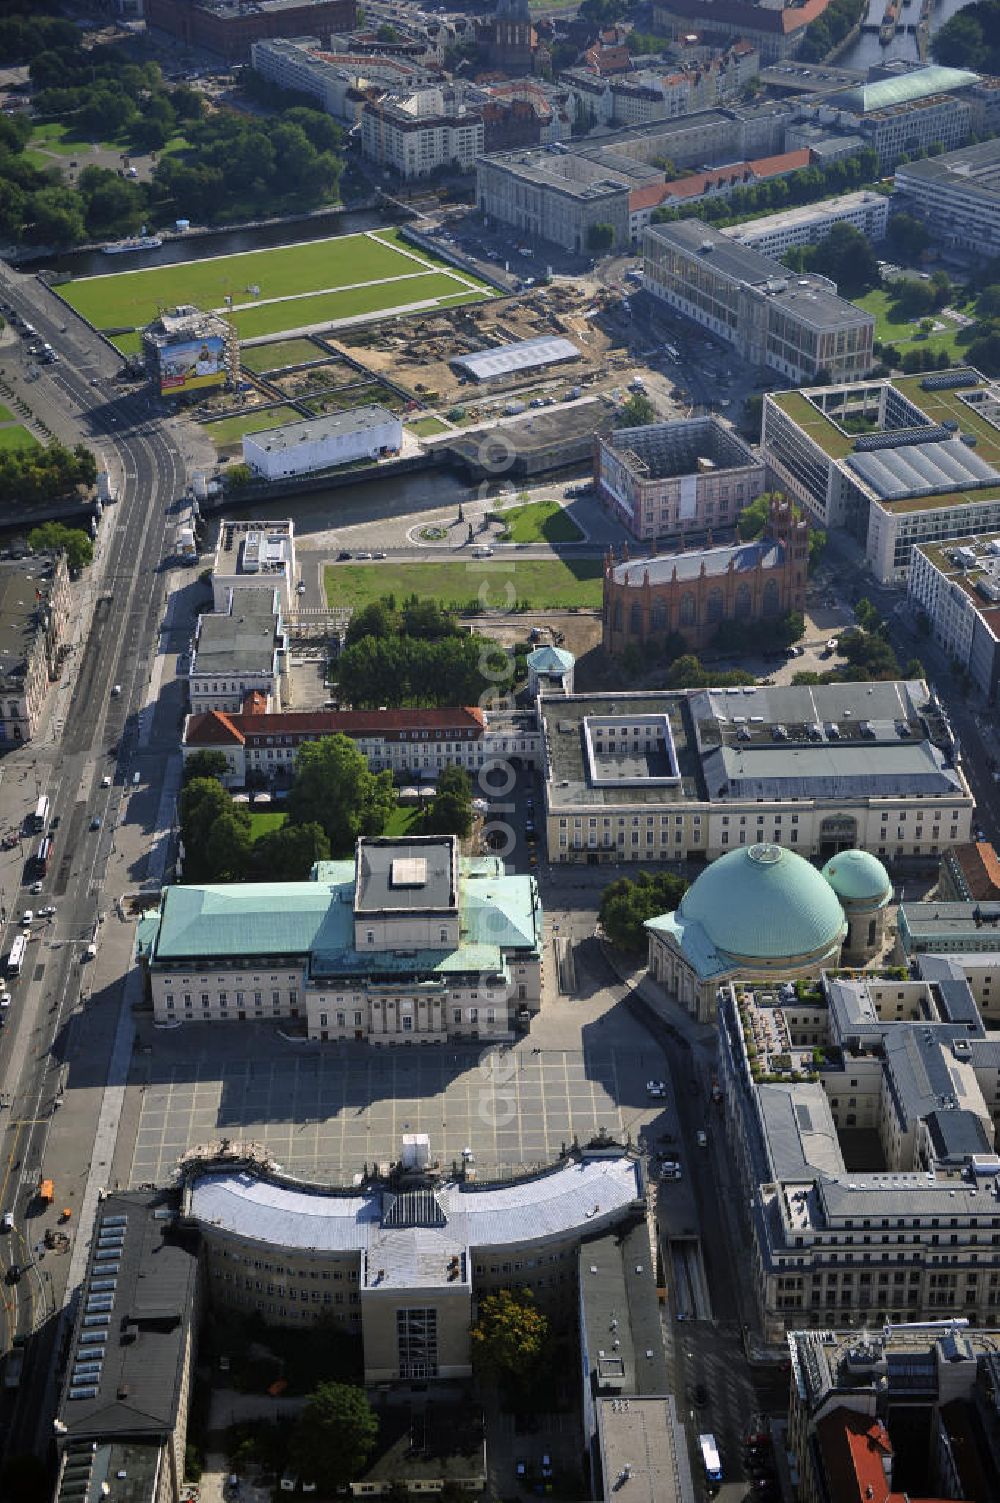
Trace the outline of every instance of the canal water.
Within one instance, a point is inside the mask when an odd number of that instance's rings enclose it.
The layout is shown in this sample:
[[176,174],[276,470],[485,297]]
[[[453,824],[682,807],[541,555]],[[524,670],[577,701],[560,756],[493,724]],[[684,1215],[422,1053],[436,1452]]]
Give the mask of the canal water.
[[[117,271],[131,271],[164,264],[197,260],[205,257],[237,253],[383,228],[400,221],[398,217],[381,211],[330,212],[291,223],[287,221],[166,239],[159,249],[110,256],[98,251],[80,251],[37,258],[37,265],[77,277],[101,275]],[[31,269],[33,262],[20,261],[22,269]]]
[[[919,62],[916,35],[905,31],[897,33],[890,43],[883,47],[877,33],[861,34],[851,48],[837,58],[837,65],[862,71],[895,58],[902,58],[912,62]],[[932,0],[931,18],[931,34],[935,32],[970,0]],[[903,26],[916,25],[920,14],[921,0],[911,0],[910,6],[901,6],[899,16]],[[880,27],[885,9],[885,0],[870,0],[865,23]]]

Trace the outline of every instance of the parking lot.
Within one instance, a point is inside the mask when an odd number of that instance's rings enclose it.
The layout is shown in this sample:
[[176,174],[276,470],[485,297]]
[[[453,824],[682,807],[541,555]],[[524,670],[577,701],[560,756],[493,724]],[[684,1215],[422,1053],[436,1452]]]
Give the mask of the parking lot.
[[656,1068],[657,1051],[608,1041],[586,1048],[543,1047],[531,1036],[503,1053],[477,1045],[380,1052],[365,1046],[292,1043],[261,1027],[210,1030],[196,1026],[155,1034],[155,1054],[135,1057],[133,1080],[142,1087],[142,1104],[131,1171],[131,1183],[168,1183],[184,1151],[226,1137],[262,1144],[287,1171],[334,1184],[348,1183],[363,1166],[398,1158],[403,1133],[427,1132],[433,1157],[446,1166],[470,1147],[482,1172],[503,1174],[552,1162],[563,1144],[586,1140],[602,1128],[619,1139],[631,1131],[633,1141],[658,1111],[645,1097],[645,1081]]

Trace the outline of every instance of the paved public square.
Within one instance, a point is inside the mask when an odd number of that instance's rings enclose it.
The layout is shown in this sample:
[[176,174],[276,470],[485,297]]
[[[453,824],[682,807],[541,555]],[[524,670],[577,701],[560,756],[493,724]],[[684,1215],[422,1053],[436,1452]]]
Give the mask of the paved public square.
[[[349,1183],[363,1166],[398,1158],[403,1134],[418,1131],[429,1135],[432,1156],[446,1166],[470,1147],[482,1172],[507,1173],[553,1162],[563,1144],[587,1139],[602,1128],[617,1138],[637,1135],[657,1115],[645,1098],[645,1081],[658,1069],[659,1053],[641,1034],[631,1039],[630,1018],[606,1028],[580,1018],[574,1029],[538,1027],[506,1052],[478,1045],[377,1050],[366,1046],[292,1043],[271,1030],[251,1024],[235,1029],[186,1028],[152,1033],[152,1054],[135,1056],[132,1081],[140,1085],[142,1101],[131,1171],[131,1183],[169,1183],[180,1157],[191,1147],[227,1137],[262,1144],[288,1172],[332,1183]],[[567,1034],[574,1047],[560,1047],[552,1032]]]

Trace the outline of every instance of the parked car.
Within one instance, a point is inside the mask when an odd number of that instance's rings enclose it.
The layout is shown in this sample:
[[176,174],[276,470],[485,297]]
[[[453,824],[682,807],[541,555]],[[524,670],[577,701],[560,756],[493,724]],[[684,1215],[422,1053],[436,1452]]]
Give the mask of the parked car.
[[653,1079],[646,1082],[646,1093],[648,1098],[659,1100],[666,1099],[667,1095],[667,1091],[665,1082],[661,1080]]

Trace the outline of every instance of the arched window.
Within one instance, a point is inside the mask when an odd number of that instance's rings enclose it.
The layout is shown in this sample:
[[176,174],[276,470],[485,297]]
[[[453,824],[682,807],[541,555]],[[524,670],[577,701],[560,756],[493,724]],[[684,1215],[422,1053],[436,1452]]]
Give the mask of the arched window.
[[735,614],[737,618],[749,617],[751,610],[751,593],[748,585],[744,583],[739,586],[737,590],[735,602]]
[[679,619],[681,627],[694,625],[696,621],[696,603],[694,594],[688,590],[681,598]]
[[633,603],[630,610],[630,624],[629,631],[632,636],[640,636],[642,633],[642,606],[638,603]]
[[665,602],[657,600],[653,605],[651,616],[651,629],[655,632],[662,632],[666,630],[667,624],[667,612]]
[[724,602],[722,590],[714,587],[709,593],[707,603],[707,619],[712,622],[722,621],[724,612]]
[[779,613],[780,605],[779,587],[776,581],[770,579],[765,585],[763,593],[763,612],[765,616],[774,616]]

